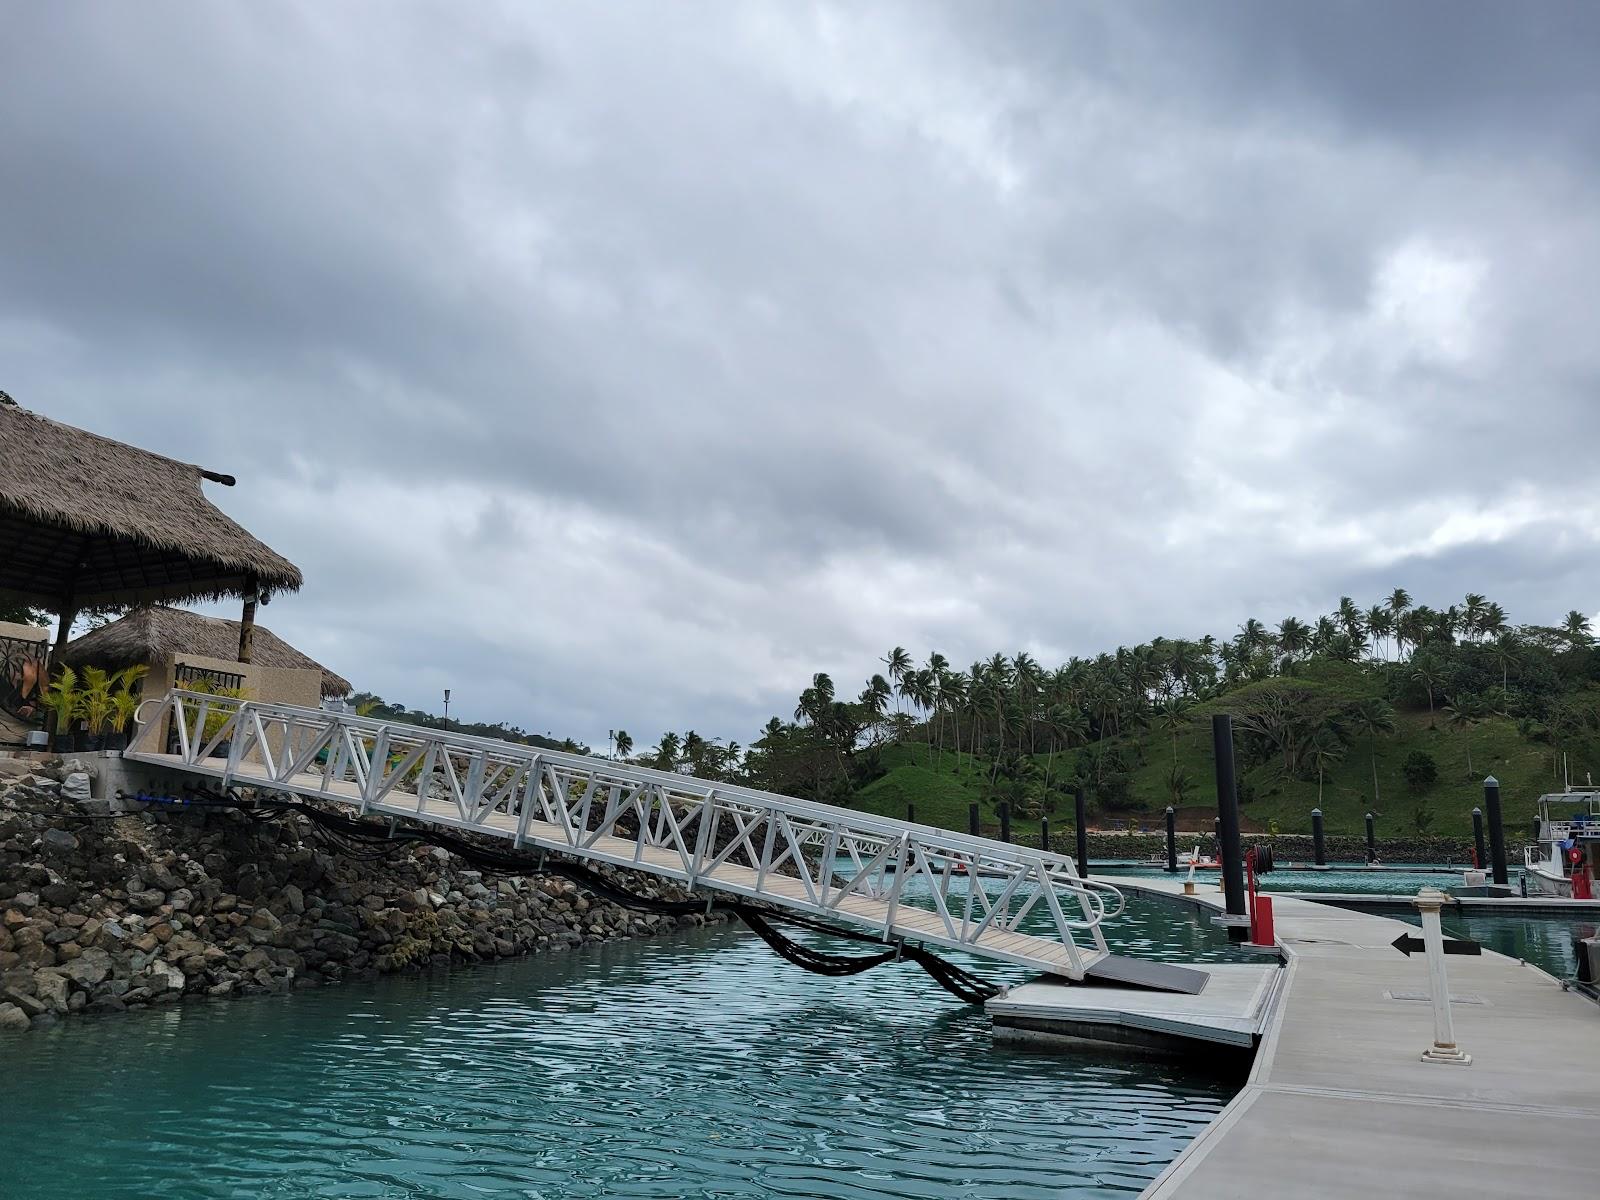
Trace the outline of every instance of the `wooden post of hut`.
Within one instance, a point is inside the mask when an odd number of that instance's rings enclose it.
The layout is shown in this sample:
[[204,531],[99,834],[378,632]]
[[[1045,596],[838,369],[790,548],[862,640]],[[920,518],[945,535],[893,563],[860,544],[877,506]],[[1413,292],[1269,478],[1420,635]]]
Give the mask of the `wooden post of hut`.
[[259,596],[259,583],[254,575],[246,578],[242,613],[239,632],[238,661],[245,664],[251,664],[254,646],[255,617]]
[[[55,673],[78,613],[78,604],[76,598],[76,583],[82,564],[76,564],[66,576],[66,586],[60,602],[57,633],[45,667],[45,676],[41,683],[41,700],[49,685],[51,676]],[[55,709],[50,707],[46,712],[45,731],[50,737],[66,736],[71,728],[61,728]]]
[[78,605],[76,597],[76,582],[82,564],[77,564],[65,575],[65,586],[59,602],[59,616],[57,633],[47,666],[52,671],[59,661],[61,653],[68,641],[71,628],[78,614]]

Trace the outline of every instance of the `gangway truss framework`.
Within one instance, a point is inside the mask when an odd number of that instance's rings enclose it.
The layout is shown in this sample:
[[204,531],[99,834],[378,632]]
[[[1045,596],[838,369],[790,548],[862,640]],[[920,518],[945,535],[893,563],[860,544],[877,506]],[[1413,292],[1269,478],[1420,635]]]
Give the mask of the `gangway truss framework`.
[[689,888],[721,892],[871,930],[890,943],[906,940],[952,949],[1077,980],[1109,955],[1101,923],[1121,911],[1123,895],[1109,884],[1083,879],[1069,857],[696,777],[443,730],[335,712],[174,689],[141,705],[138,731],[124,757],[237,786],[277,790],[382,815],[492,836],[526,847],[653,874]]

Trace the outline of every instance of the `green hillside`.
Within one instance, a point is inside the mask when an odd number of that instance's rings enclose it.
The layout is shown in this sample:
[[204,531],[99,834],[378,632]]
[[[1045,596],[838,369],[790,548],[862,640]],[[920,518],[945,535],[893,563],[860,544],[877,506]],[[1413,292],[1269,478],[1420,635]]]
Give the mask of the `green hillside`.
[[1090,820],[1101,829],[1156,826],[1169,803],[1187,832],[1208,832],[1215,812],[1212,718],[1231,715],[1243,820],[1251,832],[1303,833],[1319,803],[1330,834],[1360,834],[1367,811],[1376,813],[1380,837],[1465,836],[1486,774],[1499,778],[1509,831],[1521,835],[1540,795],[1600,773],[1600,651],[1584,614],[1570,610],[1556,625],[1513,625],[1503,608],[1479,593],[1439,609],[1414,602],[1404,588],[1364,607],[1343,596],[1333,611],[1313,619],[1246,620],[1232,637],[1162,638],[1050,667],[1025,652],[992,655],[961,670],[936,651],[919,667],[903,647],[893,647],[856,695],[818,672],[797,698],[792,720],[774,716],[745,752],[711,746],[693,733],[668,735],[640,760],[664,770],[682,767],[776,791],[903,818],[910,804],[921,821],[962,829],[974,804],[987,831],[1005,804],[1019,834],[1036,834],[1041,817],[1071,818],[1076,787],[1090,798]]
[[[1529,742],[1509,719],[1490,717],[1466,731],[1430,727],[1425,714],[1399,714],[1395,734],[1377,739],[1372,751],[1364,742],[1324,774],[1320,804],[1329,833],[1361,834],[1368,809],[1376,813],[1378,836],[1415,834],[1419,807],[1431,834],[1470,835],[1472,807],[1482,805],[1482,777],[1491,773],[1500,781],[1507,827],[1517,831],[1528,825],[1538,795],[1561,788],[1550,746]],[[997,824],[994,805],[988,801],[988,763],[964,758],[959,770],[949,749],[930,760],[925,744],[899,744],[880,750],[883,774],[859,790],[847,804],[883,816],[904,817],[909,802],[919,822],[966,830],[970,803],[978,802],[984,828],[992,830]],[[1174,800],[1168,785],[1175,752],[1172,737],[1147,732],[1118,740],[1128,757],[1139,764],[1131,773],[1131,804],[1110,809],[1091,800],[1091,823],[1102,828],[1134,823],[1159,829],[1165,807]],[[1242,821],[1248,831],[1306,832],[1319,801],[1317,780],[1286,777],[1271,764],[1262,764],[1240,775]],[[1190,782],[1185,798],[1177,804],[1180,829],[1207,830],[1216,811],[1209,714],[1176,736],[1176,762]],[[1416,749],[1428,754],[1437,762],[1438,781],[1419,790],[1410,787],[1399,766]],[[1583,783],[1587,771],[1600,775],[1600,749],[1591,739],[1567,751],[1574,783]],[[1070,823],[1073,805],[1070,792],[1058,792],[1047,807],[1055,822]],[[1076,770],[1077,751],[1057,753],[1054,768],[1067,780]],[[1014,823],[1034,832],[1045,805],[1028,805]],[[1373,753],[1376,757],[1378,803],[1373,802]],[[1030,761],[1042,773],[1046,755],[1034,755]]]

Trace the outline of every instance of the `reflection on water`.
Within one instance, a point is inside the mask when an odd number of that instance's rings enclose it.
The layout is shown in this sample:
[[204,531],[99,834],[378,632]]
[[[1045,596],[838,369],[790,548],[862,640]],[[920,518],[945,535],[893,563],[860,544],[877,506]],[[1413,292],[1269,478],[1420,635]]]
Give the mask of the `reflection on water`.
[[[738,928],[720,928],[419,978],[85,1020],[9,1042],[0,1195],[12,1200],[91,1197],[890,1197],[1080,1197],[1137,1194],[1227,1100],[1234,1086],[1189,1066],[1014,1051],[991,1043],[986,1016],[953,1000],[907,962],[837,981],[801,973]],[[1163,957],[1227,957],[1216,931],[1174,912],[1138,902],[1118,925],[1118,946]]]
[[[1578,936],[1592,936],[1596,927],[1593,920],[1574,922],[1561,918],[1506,915],[1463,915],[1446,911],[1441,918],[1445,935],[1477,941],[1486,948],[1532,964],[1559,978],[1574,978],[1578,967],[1572,939]],[[1420,917],[1397,909],[1392,916],[1420,926]]]

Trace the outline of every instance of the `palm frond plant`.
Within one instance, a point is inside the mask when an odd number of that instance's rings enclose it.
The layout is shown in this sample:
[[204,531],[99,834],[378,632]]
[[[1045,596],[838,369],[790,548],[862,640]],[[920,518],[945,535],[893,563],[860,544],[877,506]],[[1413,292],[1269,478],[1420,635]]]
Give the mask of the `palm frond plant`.
[[81,676],[80,712],[85,722],[85,743],[83,748],[87,750],[100,749],[102,734],[112,715],[112,676],[104,669],[93,665],[84,667]]
[[[212,709],[207,714],[202,735],[203,743],[208,743],[219,734],[235,710],[231,707],[220,709]],[[212,686],[209,690],[211,694],[221,699],[243,700],[247,698],[244,688]],[[231,738],[219,743],[212,753],[212,757],[226,756],[230,750]]]
[[117,672],[112,678],[114,689],[111,698],[111,715],[105,734],[105,748],[112,749],[126,748],[129,730],[142,699],[142,691],[139,686],[149,667],[144,664],[136,664]]
[[70,751],[72,747],[72,725],[79,715],[81,700],[77,674],[70,666],[62,665],[55,679],[45,691],[44,706],[55,718],[54,749],[59,752]]

